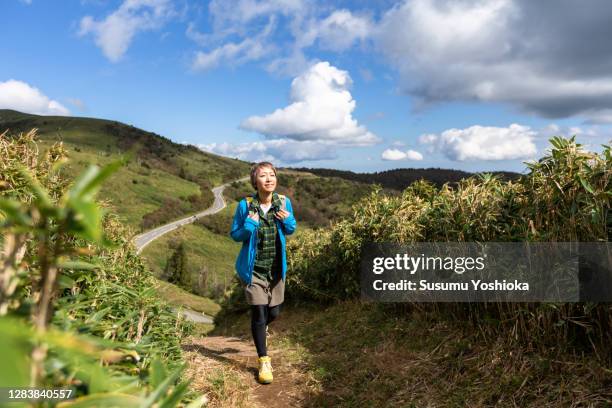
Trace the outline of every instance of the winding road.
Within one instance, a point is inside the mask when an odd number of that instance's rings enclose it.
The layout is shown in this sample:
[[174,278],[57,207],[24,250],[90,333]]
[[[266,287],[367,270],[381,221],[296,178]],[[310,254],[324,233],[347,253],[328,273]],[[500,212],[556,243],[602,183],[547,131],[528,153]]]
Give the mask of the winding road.
[[[227,206],[223,196],[223,190],[229,185],[234,182],[249,180],[249,176],[234,180],[213,188],[214,200],[213,205],[207,209],[203,211],[158,227],[138,235],[134,236],[133,240],[138,255],[151,242],[167,233],[176,229],[184,225],[192,223],[202,217],[217,213]],[[189,309],[181,309],[180,312],[189,320],[200,323],[213,323],[213,319],[210,317]],[[175,307],[174,311],[179,311]]]
[[135,236],[133,239],[138,255],[149,243],[165,234],[178,228],[184,225],[192,223],[199,218],[219,212],[227,206],[222,194],[224,189],[232,183],[238,181],[238,182],[248,180],[248,176],[237,180],[234,180],[219,186],[213,188],[212,191],[214,195],[214,201],[212,206],[205,210],[196,214],[180,219],[153,229]]

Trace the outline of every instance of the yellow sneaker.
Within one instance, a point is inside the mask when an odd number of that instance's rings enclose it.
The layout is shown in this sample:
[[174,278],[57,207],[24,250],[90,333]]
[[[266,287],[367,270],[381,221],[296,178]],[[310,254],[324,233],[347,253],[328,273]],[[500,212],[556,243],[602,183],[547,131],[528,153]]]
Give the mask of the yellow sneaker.
[[259,365],[260,363],[258,377],[259,382],[263,384],[267,384],[271,383],[273,379],[271,362],[271,358],[268,356],[259,357]]

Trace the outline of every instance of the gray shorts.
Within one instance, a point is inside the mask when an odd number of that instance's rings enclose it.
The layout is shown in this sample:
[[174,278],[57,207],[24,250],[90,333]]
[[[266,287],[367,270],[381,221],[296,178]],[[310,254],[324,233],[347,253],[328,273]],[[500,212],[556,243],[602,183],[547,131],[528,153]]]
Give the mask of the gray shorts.
[[284,299],[284,294],[285,284],[281,277],[278,277],[271,282],[268,282],[260,279],[253,275],[252,278],[252,283],[248,285],[243,285],[247,303],[251,305],[268,305],[271,307],[283,303]]

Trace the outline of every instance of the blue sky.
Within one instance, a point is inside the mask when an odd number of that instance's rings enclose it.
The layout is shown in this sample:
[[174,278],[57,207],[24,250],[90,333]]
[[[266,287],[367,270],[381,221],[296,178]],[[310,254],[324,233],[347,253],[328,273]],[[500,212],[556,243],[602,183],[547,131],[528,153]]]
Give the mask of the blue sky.
[[271,160],[279,165],[334,168],[368,172],[407,167],[441,167],[473,171],[502,170],[525,171],[524,161],[539,158],[548,146],[548,136],[573,134],[591,150],[597,151],[612,139],[612,45],[611,39],[612,4],[603,0],[578,7],[571,1],[556,3],[554,14],[545,3],[522,0],[458,1],[431,0],[328,2],[293,0],[198,1],[194,0],[69,0],[58,2],[39,0],[4,0],[0,5],[0,50],[4,63],[0,65],[0,106],[30,113],[95,117],[121,121],[215,153],[250,160]]

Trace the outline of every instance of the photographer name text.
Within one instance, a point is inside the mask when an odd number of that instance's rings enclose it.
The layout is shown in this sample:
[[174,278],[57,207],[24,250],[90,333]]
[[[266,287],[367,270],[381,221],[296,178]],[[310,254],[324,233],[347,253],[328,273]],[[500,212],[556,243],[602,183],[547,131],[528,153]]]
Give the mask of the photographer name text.
[[469,282],[432,282],[425,280],[416,281],[402,280],[395,282],[385,282],[382,280],[377,280],[373,281],[373,289],[379,291],[467,291],[471,290],[478,291],[529,291],[529,283],[516,280],[509,282],[505,280],[497,280],[486,282],[479,280],[472,280]]

